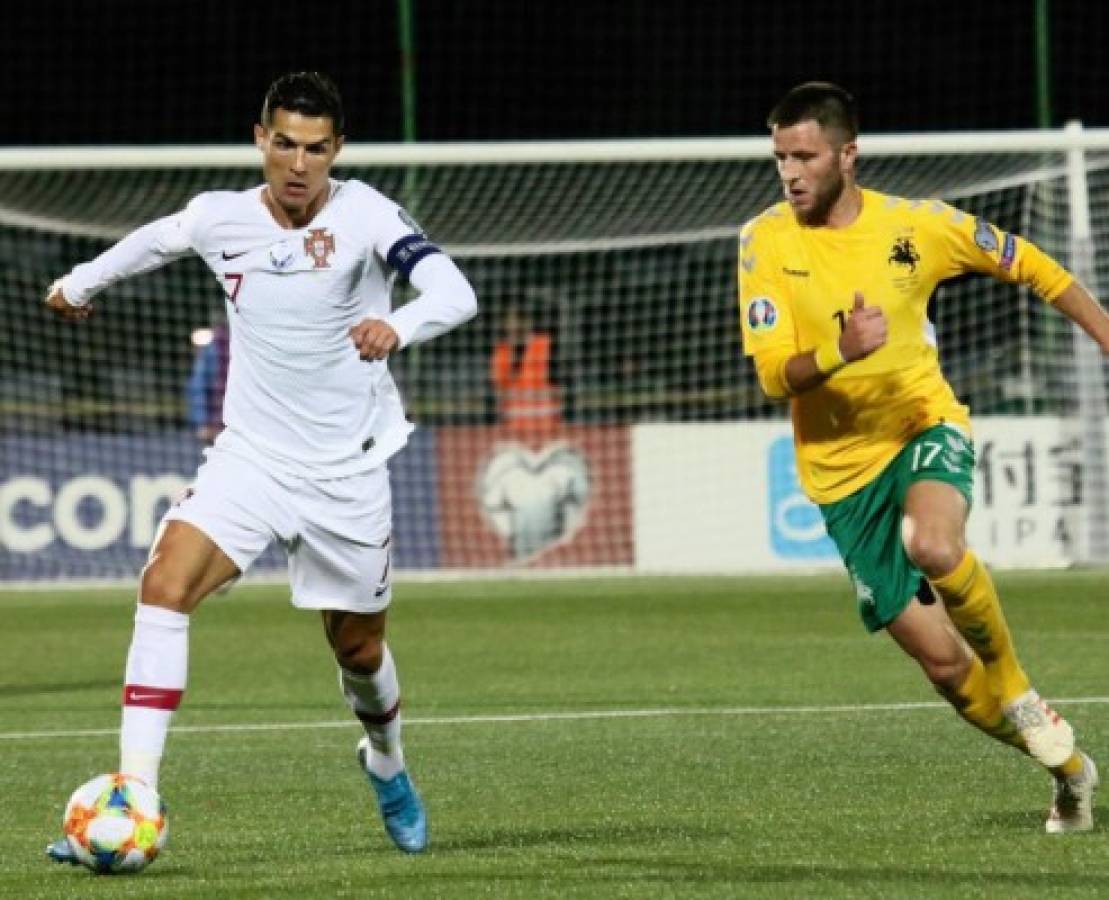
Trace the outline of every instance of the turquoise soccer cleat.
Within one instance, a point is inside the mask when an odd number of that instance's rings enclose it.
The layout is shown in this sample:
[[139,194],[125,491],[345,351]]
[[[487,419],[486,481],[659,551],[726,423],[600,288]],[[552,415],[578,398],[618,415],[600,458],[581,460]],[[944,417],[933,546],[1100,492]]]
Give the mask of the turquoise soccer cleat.
[[382,780],[369,771],[368,765],[370,748],[368,739],[364,738],[358,743],[357,754],[360,765],[365,772],[375,792],[386,831],[399,849],[407,853],[419,853],[426,849],[428,841],[426,813],[421,800],[405,770],[388,780]]
[[80,864],[67,839],[63,837],[47,845],[45,852],[47,856],[56,862],[76,865]]

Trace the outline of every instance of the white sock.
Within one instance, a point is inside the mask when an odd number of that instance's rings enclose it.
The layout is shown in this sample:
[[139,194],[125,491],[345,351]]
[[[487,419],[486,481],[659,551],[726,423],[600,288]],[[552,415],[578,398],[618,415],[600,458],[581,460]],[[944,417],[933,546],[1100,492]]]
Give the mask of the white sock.
[[158,770],[172,713],[179,705],[186,683],[189,615],[141,603],[136,610],[132,643],[127,657],[120,738],[120,771],[139,777],[156,790],[158,783]]
[[340,667],[340,685],[349,706],[362,723],[373,751],[369,755],[369,769],[376,776],[384,780],[389,780],[404,769],[404,758],[400,740],[401,720],[399,709],[400,690],[395,665],[389,648],[385,645],[381,664],[377,671],[371,674],[350,671]]

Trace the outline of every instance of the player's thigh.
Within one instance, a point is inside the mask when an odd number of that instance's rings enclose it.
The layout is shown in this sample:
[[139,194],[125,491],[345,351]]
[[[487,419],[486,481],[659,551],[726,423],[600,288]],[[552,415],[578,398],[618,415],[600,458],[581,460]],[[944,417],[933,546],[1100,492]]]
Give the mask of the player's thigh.
[[893,466],[904,516],[902,524],[902,539],[911,558],[931,575],[945,574],[958,564],[965,549],[965,525],[971,502],[975,459],[973,445],[962,432],[951,426],[941,424],[927,430],[913,439],[898,456]]
[[[186,546],[196,550],[186,558],[193,561],[211,553],[210,545],[218,549],[216,571],[211,580],[227,581],[228,561],[231,565],[232,575],[246,571],[275,538],[292,540],[295,521],[288,511],[291,505],[289,486],[283,479],[236,455],[212,447],[185,497],[170,508],[163,519],[161,530],[174,533],[172,548],[183,539],[176,535],[198,532],[205,540],[189,540]],[[166,536],[160,535],[155,546],[159,547]],[[190,529],[179,529],[177,525],[187,525]]]
[[949,483],[935,480],[919,480],[910,485],[906,494],[902,524],[902,540],[910,557],[927,572],[936,567],[944,574],[958,564],[965,548],[965,525],[969,509],[966,499],[958,489]]
[[391,601],[392,549],[392,513],[387,471],[383,468],[362,475],[316,483],[305,482],[298,494],[297,508],[298,522],[296,539],[288,552],[293,604],[299,608],[337,610],[371,615],[385,610]]
[[140,598],[143,603],[172,608],[181,612],[191,612],[203,598],[240,573],[238,566],[201,530],[185,521],[171,520],[160,531],[143,571],[140,587]]
[[859,614],[867,630],[873,632],[883,628],[900,614],[918,590],[921,574],[908,557],[900,537],[901,510],[896,501],[896,483],[887,470],[865,487],[845,499],[821,506],[827,530],[840,553],[854,586]]

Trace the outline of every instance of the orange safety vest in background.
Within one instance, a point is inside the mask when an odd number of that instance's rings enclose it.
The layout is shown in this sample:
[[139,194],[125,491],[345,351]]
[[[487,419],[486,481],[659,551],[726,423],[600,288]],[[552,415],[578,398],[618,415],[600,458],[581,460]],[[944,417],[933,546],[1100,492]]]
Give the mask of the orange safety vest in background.
[[496,390],[501,420],[507,425],[519,430],[532,430],[554,426],[561,420],[561,408],[558,389],[550,379],[551,355],[551,336],[545,333],[535,333],[527,339],[522,356],[514,367],[514,348],[510,342],[500,341],[495,345],[491,363],[491,379]]

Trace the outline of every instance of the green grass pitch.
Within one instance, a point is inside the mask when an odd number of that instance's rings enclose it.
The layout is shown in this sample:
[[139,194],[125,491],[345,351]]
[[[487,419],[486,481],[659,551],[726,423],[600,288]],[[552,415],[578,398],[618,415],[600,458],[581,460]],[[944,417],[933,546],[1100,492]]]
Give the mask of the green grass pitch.
[[[42,847],[59,833],[62,806],[75,785],[115,766],[120,680],[133,603],[128,591],[0,592],[0,896],[16,898],[641,897],[1109,897],[1109,814],[1101,813],[1094,834],[1054,838],[1042,832],[1050,779],[1031,762],[961,724],[885,636],[867,636],[858,623],[845,577],[761,579],[637,579],[396,585],[390,637],[402,678],[408,761],[429,808],[432,849],[408,858],[388,844],[353,753],[359,730],[345,711],[317,615],[289,608],[286,588],[250,584],[205,602],[192,623],[189,689],[170,736],[161,782],[172,824],[168,850],[142,875],[102,877],[48,862]],[[1104,572],[1006,575],[998,580],[1023,661],[1043,694],[1054,699],[1109,776],[1109,580]]]

